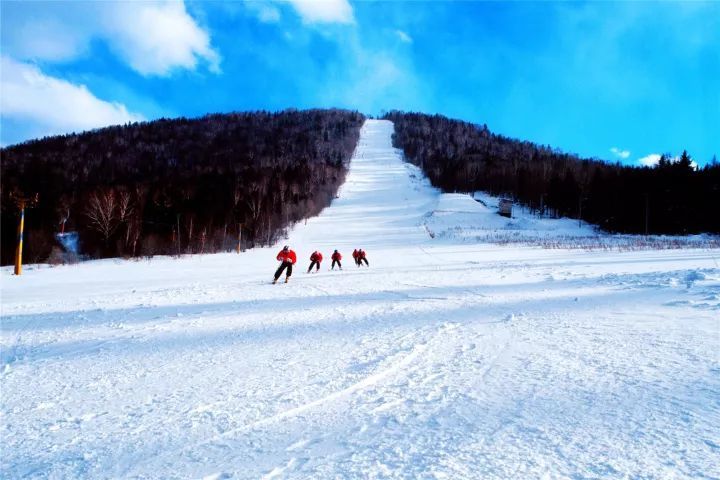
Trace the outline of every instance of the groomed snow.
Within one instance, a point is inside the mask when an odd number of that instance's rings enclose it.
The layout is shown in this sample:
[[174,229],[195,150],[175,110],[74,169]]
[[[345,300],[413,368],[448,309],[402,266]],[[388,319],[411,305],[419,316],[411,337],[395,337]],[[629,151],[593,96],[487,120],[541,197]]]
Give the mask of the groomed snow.
[[459,239],[482,235],[488,236],[505,234],[510,236],[517,235],[542,239],[599,236],[598,230],[584,222],[566,218],[557,219],[539,217],[516,205],[513,209],[512,219],[498,215],[498,198],[483,192],[475,192],[472,197],[465,194],[445,194],[440,196],[436,207],[426,221],[429,231],[441,238],[448,237]]
[[[506,222],[471,199],[442,195],[391,146],[392,123],[368,119],[339,198],[318,217],[295,227],[287,241],[301,259],[289,284],[270,285],[277,248],[227,254],[131,261],[107,260],[60,267],[30,266],[21,278],[2,268],[0,439],[0,478],[637,478],[719,478],[720,474],[720,274],[717,249],[620,252],[560,250],[470,242],[452,235],[429,237],[432,227],[445,231],[477,221]],[[319,248],[326,256],[319,274],[305,274],[311,251]],[[367,249],[370,268],[355,268],[349,255],[355,246]],[[329,272],[329,257],[333,248],[342,250],[344,271]]]

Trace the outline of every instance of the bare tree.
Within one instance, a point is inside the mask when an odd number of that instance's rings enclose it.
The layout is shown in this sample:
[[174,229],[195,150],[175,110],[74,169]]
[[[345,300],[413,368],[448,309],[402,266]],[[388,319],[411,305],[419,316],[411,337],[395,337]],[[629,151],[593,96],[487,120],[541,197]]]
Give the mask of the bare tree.
[[133,215],[134,206],[132,203],[132,194],[128,190],[122,189],[117,194],[117,200],[118,224],[125,224],[125,229],[124,242],[121,248],[125,249],[129,247],[131,235],[130,221]]
[[261,183],[257,183],[252,185],[249,197],[247,200],[247,205],[249,209],[250,217],[254,224],[259,220],[261,215],[263,212],[263,208],[267,195],[266,196],[267,186],[265,181]]
[[141,220],[139,216],[133,216],[130,221],[127,228],[128,234],[128,244],[131,248],[131,255],[136,257],[136,253],[138,242],[140,239],[142,231],[141,224]]
[[90,227],[100,233],[106,245],[119,224],[118,209],[118,203],[115,191],[109,188],[104,190],[96,191],[91,193],[88,199],[88,203],[85,210],[85,214],[88,218]]
[[205,246],[207,238],[207,228],[203,228],[201,231],[200,236],[200,254],[205,253]]
[[185,218],[185,225],[187,233],[187,253],[192,254],[193,252],[193,245],[192,245],[194,233],[195,220],[195,216],[194,212],[189,214],[185,215],[184,220]]
[[117,208],[118,218],[119,222],[127,222],[133,211],[133,206],[131,202],[131,193],[128,191],[123,189],[118,192],[117,197]]

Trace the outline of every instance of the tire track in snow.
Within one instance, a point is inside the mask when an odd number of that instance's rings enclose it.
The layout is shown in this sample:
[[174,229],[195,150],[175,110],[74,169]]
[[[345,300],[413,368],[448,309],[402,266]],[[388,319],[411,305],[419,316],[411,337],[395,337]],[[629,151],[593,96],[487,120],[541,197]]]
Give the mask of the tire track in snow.
[[327,403],[332,402],[355,393],[376,384],[382,380],[396,373],[406,366],[410,364],[427,349],[428,342],[414,346],[410,353],[397,362],[387,368],[369,376],[358,382],[348,387],[313,401],[285,411],[280,413],[238,428],[224,432],[212,439],[205,441],[198,445],[204,445],[212,442],[218,439],[228,437],[236,433],[252,430],[256,428],[272,424],[279,421],[300,415],[302,413]]
[[[429,349],[431,344],[439,340],[446,340],[444,333],[455,330],[459,325],[452,322],[442,322],[434,333],[418,330],[416,334],[430,335],[426,340],[413,346],[408,354],[398,361],[383,369],[345,388],[315,400],[237,428],[225,431],[195,444],[173,451],[180,454],[195,453],[198,449],[238,434],[250,432],[259,428],[276,424],[281,421],[293,418],[329,403],[341,400],[361,391],[374,386],[386,379],[400,372],[405,368],[411,365]],[[153,459],[149,459],[141,462],[135,467],[145,464]],[[402,338],[406,338],[415,335],[409,334]],[[292,464],[285,466],[293,468]],[[285,468],[280,468],[283,473]],[[281,473],[274,470],[275,474]]]

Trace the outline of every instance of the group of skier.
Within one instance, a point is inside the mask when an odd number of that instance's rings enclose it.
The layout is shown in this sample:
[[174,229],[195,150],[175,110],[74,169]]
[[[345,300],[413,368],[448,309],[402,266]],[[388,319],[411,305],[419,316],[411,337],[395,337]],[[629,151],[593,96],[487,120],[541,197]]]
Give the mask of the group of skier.
[[[274,285],[282,275],[284,271],[286,272],[285,283],[287,283],[292,274],[293,266],[297,261],[296,253],[286,245],[277,255],[277,260],[281,263],[275,273],[273,283]],[[308,274],[315,268],[316,273],[320,269],[320,265],[323,259],[322,253],[318,251],[314,251],[310,256],[310,265],[307,271]],[[363,263],[369,267],[369,263],[366,256],[366,252],[362,249],[355,249],[352,254],[355,263],[359,268]],[[332,261],[331,270],[334,270],[336,265],[342,271],[342,255],[336,248],[331,256]]]
[[357,249],[353,251],[353,257],[357,266],[359,267],[362,266],[363,261],[368,268],[369,266],[368,260],[367,260],[365,251],[361,249]]

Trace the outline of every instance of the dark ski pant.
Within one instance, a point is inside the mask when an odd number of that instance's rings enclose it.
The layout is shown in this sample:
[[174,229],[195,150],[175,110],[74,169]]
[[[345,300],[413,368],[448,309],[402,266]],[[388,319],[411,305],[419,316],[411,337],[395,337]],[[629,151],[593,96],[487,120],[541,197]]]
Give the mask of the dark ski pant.
[[335,269],[334,268],[336,264],[338,265],[341,270],[342,268],[342,266],[339,260],[333,260],[332,262],[331,269]]
[[292,262],[287,261],[282,263],[275,273],[274,278],[276,280],[282,275],[283,271],[287,268],[287,277],[290,277],[292,273]]
[[311,261],[310,265],[308,269],[308,273],[311,271],[314,266],[316,266],[316,270],[318,270],[319,272],[320,266],[320,262],[316,261]]
[[364,263],[365,261],[366,266],[369,266],[368,260],[365,258],[363,257],[358,259],[358,266],[361,266],[363,261]]

